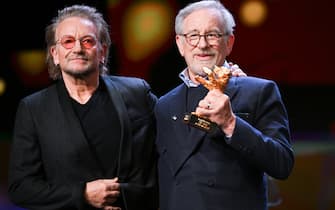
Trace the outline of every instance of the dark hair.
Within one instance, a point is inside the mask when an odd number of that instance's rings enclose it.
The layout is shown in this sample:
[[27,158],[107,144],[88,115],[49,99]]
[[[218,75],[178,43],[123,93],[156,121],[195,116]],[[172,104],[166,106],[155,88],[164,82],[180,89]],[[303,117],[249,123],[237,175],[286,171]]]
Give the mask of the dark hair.
[[52,19],[51,24],[46,27],[45,37],[47,54],[46,55],[46,61],[50,78],[54,80],[62,78],[61,71],[59,65],[54,65],[52,54],[51,56],[50,48],[56,44],[55,36],[55,32],[57,27],[59,23],[68,18],[73,17],[78,17],[87,19],[94,23],[97,28],[98,34],[98,40],[102,45],[107,47],[105,58],[105,62],[100,64],[100,74],[104,74],[108,72],[108,62],[109,50],[111,43],[110,35],[109,26],[104,19],[102,14],[98,12],[96,8],[90,6],[82,5],[73,5],[58,11],[58,16]]

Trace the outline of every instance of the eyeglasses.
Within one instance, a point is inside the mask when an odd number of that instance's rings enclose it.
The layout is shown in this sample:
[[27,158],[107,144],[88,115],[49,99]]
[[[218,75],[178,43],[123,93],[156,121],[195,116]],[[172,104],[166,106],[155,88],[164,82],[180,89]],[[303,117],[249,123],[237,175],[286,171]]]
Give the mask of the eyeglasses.
[[224,34],[216,32],[211,32],[206,34],[200,35],[199,33],[195,33],[191,32],[193,33],[183,34],[178,34],[185,37],[188,44],[189,44],[194,47],[198,45],[201,37],[204,37],[206,41],[209,45],[217,45],[221,37],[225,36],[228,34]]
[[56,41],[56,43],[60,43],[65,49],[72,49],[75,45],[76,41],[79,40],[81,47],[83,47],[85,49],[90,49],[96,45],[96,38],[91,36],[85,36],[79,39],[74,38],[76,37],[70,36],[63,36],[60,40]]

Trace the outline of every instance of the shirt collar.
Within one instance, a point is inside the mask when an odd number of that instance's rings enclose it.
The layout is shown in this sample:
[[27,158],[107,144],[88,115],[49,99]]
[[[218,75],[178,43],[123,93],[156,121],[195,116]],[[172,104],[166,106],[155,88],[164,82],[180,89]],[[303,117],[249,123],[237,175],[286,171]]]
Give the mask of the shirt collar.
[[179,77],[186,85],[186,86],[190,88],[191,87],[196,87],[200,85],[196,83],[191,80],[188,73],[187,68],[186,68],[181,72],[179,73]]

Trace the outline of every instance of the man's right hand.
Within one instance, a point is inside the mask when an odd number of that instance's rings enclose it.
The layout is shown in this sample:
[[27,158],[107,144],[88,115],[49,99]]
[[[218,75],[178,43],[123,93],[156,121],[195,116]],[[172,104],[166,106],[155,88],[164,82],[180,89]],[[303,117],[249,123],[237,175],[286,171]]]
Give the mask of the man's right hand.
[[118,183],[118,178],[113,178],[115,179],[102,179],[93,181],[86,183],[85,196],[86,199],[89,204],[97,208],[102,208],[106,210],[109,209],[117,210],[121,210],[121,208],[113,206],[112,205],[117,199],[119,197],[120,193],[120,183]]

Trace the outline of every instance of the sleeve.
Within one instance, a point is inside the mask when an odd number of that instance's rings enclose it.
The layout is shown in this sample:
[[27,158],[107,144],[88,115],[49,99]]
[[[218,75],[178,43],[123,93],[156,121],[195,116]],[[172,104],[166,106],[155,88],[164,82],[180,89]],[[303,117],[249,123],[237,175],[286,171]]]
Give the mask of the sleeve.
[[[257,87],[258,90],[253,94],[254,99],[254,110],[252,111],[254,114],[252,122],[244,120],[242,117],[237,116],[236,124],[234,132],[228,142],[233,148],[241,153],[246,159],[246,160],[271,176],[278,179],[286,179],[291,172],[294,164],[294,158],[293,151],[290,140],[290,134],[288,117],[287,112],[282,100],[278,87],[274,82],[270,81],[271,82],[262,83],[261,87]],[[251,103],[252,100],[250,100],[244,103]]]

